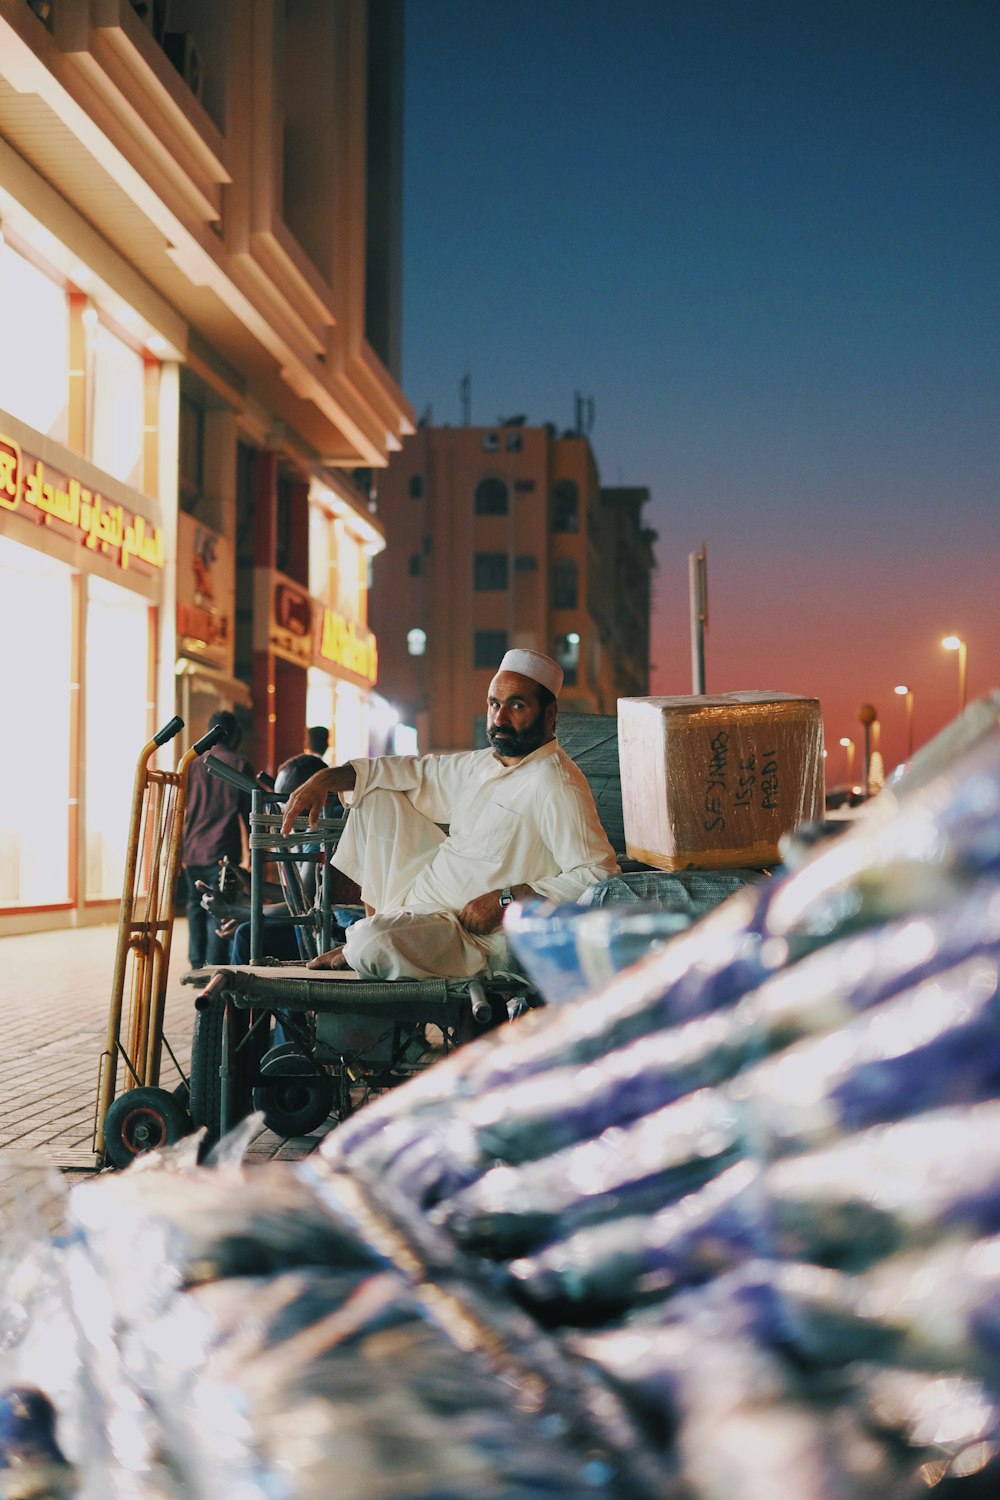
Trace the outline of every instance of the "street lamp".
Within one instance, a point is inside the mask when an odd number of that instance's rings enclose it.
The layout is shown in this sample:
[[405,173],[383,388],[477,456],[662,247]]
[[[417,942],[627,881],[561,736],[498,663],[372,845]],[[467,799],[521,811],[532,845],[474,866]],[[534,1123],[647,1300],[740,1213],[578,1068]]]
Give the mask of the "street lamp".
[[967,642],[956,635],[948,635],[941,640],[941,646],[946,650],[958,652],[959,677],[959,706],[960,712],[964,710],[966,703],[967,657]]
[[855,752],[855,744],[854,740],[848,737],[841,737],[839,741],[840,746],[844,747],[847,752],[847,780],[849,785],[853,785],[853,772]]
[[894,689],[895,694],[905,698],[907,753],[907,760],[913,757],[913,720],[914,698],[913,692],[907,685],[898,685]]

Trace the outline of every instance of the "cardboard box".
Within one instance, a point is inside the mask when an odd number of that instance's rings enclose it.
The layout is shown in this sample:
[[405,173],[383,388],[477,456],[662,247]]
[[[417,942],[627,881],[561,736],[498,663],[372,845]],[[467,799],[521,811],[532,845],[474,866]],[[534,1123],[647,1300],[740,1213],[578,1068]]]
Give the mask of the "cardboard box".
[[627,698],[618,700],[618,733],[626,849],[631,858],[668,870],[688,868],[761,867],[779,862],[779,838],[802,823],[822,819],[824,806],[823,735],[819,700],[773,692],[745,692],[710,696]]

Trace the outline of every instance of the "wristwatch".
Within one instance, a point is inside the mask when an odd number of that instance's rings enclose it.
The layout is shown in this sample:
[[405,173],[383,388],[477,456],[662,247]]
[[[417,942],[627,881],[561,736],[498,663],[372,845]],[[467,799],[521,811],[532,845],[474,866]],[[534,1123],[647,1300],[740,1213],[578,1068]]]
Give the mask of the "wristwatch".
[[515,902],[515,898],[510,887],[506,887],[501,890],[499,900],[501,909],[504,909]]

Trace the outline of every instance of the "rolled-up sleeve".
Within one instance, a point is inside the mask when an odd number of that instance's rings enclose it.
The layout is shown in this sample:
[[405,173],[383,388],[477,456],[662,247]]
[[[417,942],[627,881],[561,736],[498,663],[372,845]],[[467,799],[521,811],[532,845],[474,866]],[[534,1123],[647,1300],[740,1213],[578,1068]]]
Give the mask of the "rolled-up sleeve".
[[350,761],[357,775],[354,790],[341,796],[346,806],[354,805],[372,790],[394,791],[406,795],[416,809],[433,822],[449,823],[463,796],[467,796],[479,757],[475,752],[418,756],[386,756]]

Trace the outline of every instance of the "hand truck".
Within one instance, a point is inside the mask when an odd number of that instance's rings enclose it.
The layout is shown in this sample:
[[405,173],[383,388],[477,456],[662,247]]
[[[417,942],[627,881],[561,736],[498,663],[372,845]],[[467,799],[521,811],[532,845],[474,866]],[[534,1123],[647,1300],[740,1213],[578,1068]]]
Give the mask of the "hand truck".
[[[106,1041],[100,1059],[93,1141],[97,1167],[126,1166],[140,1153],[177,1140],[192,1129],[186,1106],[187,1080],[164,1036],[165,1001],[188,776],[192,762],[226,736],[220,725],[210,730],[183,755],[175,771],[161,771],[149,765],[153,755],[185,726],[182,718],[175,716],[142,748],[136,768]],[[165,1044],[183,1082],[173,1094],[159,1086],[161,1052]],[[118,1091],[119,1057],[124,1064],[124,1082]]]

